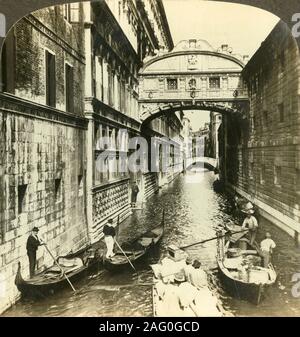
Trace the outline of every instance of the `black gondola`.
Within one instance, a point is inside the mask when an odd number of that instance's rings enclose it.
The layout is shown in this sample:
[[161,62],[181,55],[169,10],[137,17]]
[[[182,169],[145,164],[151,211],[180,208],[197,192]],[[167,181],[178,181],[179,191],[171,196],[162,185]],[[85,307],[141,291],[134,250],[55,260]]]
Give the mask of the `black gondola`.
[[[260,258],[259,248],[255,244],[251,245],[247,239],[243,239],[243,249],[237,246],[245,233],[239,233],[227,238],[222,235],[221,234],[218,240],[217,253],[217,260],[220,277],[222,284],[229,294],[236,298],[246,300],[255,304],[259,304],[263,294],[266,289],[274,284],[276,280],[276,273],[271,263],[269,264],[269,268],[264,268],[260,266],[261,259]],[[235,226],[230,230],[239,231],[241,230],[241,226]]]
[[[151,229],[129,244],[125,244],[121,245],[123,252],[121,250],[117,251],[113,257],[107,260],[103,254],[104,267],[109,270],[118,270],[124,268],[132,268],[129,263],[134,264],[148,254],[161,239],[164,233],[164,211],[163,216],[160,225],[152,229]],[[124,252],[126,255],[125,257]]]
[[89,247],[76,253],[74,253],[61,257],[56,260],[61,267],[60,269],[55,263],[50,267],[39,273],[30,279],[24,280],[21,274],[21,264],[19,261],[17,274],[14,282],[24,298],[25,297],[42,298],[53,294],[59,290],[69,285],[65,275],[66,275],[71,282],[73,282],[87,274],[87,272],[95,269],[102,261],[102,253],[100,248]]

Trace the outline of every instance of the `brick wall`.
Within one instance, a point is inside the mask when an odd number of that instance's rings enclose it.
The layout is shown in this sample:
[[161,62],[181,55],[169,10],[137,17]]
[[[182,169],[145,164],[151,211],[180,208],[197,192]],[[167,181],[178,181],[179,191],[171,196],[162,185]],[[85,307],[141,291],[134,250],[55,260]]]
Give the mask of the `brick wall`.
[[[230,179],[232,183],[242,191],[247,192],[252,198],[269,206],[271,215],[276,213],[286,225],[296,231],[300,232],[300,169],[300,66],[299,49],[286,24],[280,21],[244,69],[243,75],[248,84],[250,101],[250,112],[248,118],[248,126],[243,130],[240,138],[236,142],[239,146],[230,148],[232,160],[237,159],[238,164]],[[231,128],[228,132],[236,135],[235,129]]]

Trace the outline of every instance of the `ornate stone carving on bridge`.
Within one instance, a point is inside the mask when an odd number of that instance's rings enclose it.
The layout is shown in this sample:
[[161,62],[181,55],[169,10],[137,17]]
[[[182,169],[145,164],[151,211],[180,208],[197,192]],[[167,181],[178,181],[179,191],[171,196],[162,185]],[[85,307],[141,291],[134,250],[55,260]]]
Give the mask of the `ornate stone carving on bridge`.
[[167,114],[175,111],[190,110],[202,110],[213,111],[223,113],[231,113],[240,115],[240,117],[244,119],[247,118],[247,113],[249,109],[249,105],[248,101],[243,100],[239,101],[228,101],[218,102],[199,100],[201,101],[193,100],[189,100],[191,101],[173,102],[149,103],[142,103],[140,106],[140,117],[143,122],[153,119],[163,114]]
[[191,54],[193,55],[189,55],[187,59],[188,61],[188,68],[190,69],[194,69],[198,68],[196,67],[198,62],[198,58],[197,55]]

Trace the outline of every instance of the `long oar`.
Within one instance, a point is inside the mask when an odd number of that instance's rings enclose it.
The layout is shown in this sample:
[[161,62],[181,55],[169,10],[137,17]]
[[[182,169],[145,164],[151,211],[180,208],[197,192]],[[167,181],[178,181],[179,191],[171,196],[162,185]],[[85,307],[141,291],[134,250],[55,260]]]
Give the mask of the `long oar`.
[[[200,244],[214,240],[220,238],[224,237],[228,235],[228,231],[225,235],[218,236],[208,239],[198,242],[185,246],[180,247],[180,249],[184,249]],[[231,232],[231,234],[235,234],[245,232],[249,230],[247,229],[243,229],[245,230],[239,231]]]
[[126,258],[131,266],[134,270],[136,273],[136,269],[135,268],[128,257],[119,244],[115,239],[115,242],[118,247],[123,254]]
[[59,267],[66,279],[70,285],[73,291],[76,292],[75,288],[74,287],[69,279],[66,274],[63,268],[60,266],[55,258],[45,243],[44,244],[44,245],[46,249],[54,261],[57,266]]

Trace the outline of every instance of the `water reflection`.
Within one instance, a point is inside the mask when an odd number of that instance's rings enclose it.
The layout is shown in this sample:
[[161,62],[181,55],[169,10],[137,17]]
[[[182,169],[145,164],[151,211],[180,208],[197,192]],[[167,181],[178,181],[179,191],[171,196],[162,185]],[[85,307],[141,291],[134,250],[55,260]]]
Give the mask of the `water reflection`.
[[[121,242],[130,237],[135,237],[160,223],[163,209],[165,209],[165,221],[166,231],[161,243],[154,256],[145,261],[138,266],[138,274],[133,274],[130,270],[119,273],[112,273],[102,270],[88,279],[84,279],[76,284],[77,293],[73,294],[68,288],[40,302],[19,302],[4,314],[8,316],[152,316],[152,294],[151,289],[152,273],[147,264],[153,262],[163,254],[170,243],[182,246],[215,236],[215,227],[226,222],[232,220],[230,204],[225,196],[217,194],[212,189],[214,174],[208,171],[198,171],[179,176],[169,186],[162,188],[158,194],[154,196],[143,211],[136,211],[119,229],[118,238]],[[291,294],[291,275],[299,270],[300,260],[300,251],[296,248],[292,239],[285,233],[262,218],[259,221],[260,226],[257,240],[262,240],[265,230],[270,231],[277,245],[273,259],[274,265],[278,273],[278,283],[268,292],[266,297],[258,307],[249,303],[228,297],[221,287],[216,270],[216,242],[212,241],[193,247],[187,251],[195,258],[198,258],[209,272],[211,284],[223,303],[224,307],[233,314],[239,316],[278,316],[282,315],[295,316],[300,314],[300,299],[293,298]]]

